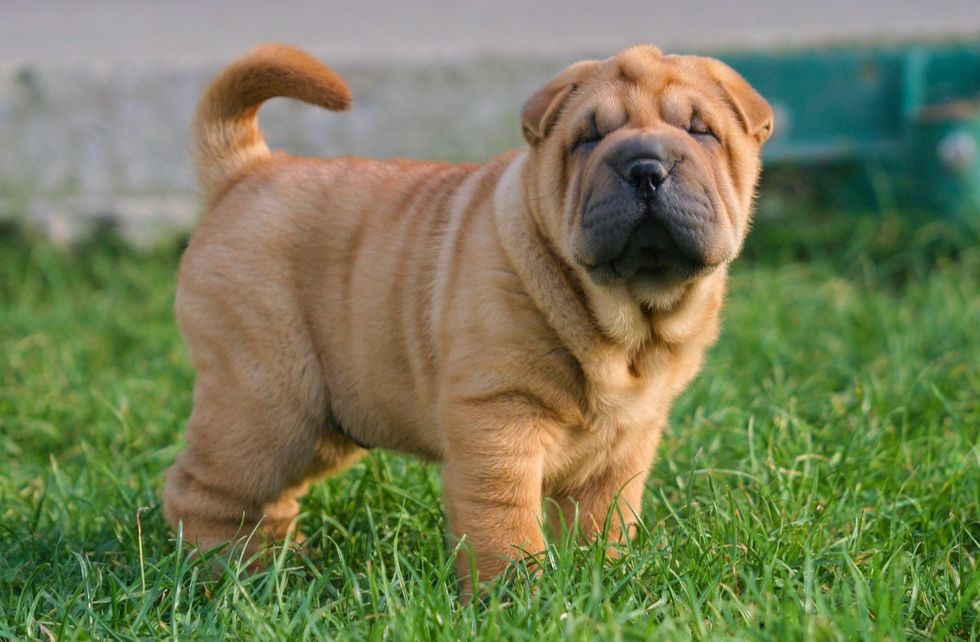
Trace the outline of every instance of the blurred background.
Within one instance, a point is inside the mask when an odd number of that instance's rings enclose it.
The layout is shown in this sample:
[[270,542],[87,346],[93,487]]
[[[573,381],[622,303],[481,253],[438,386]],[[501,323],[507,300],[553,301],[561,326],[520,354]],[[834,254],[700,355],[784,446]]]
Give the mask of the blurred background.
[[[977,640],[979,603],[980,332],[980,0],[689,0],[682,2],[568,0],[280,2],[196,0],[0,0],[0,639],[318,639]],[[396,156],[482,160],[521,144],[519,113],[525,98],[567,64],[649,41],[669,51],[716,54],[735,66],[774,105],[778,126],[764,150],[765,167],[753,230],[731,272],[722,337],[707,355],[705,370],[675,404],[648,485],[642,527],[628,554],[606,562],[602,546],[557,546],[539,583],[516,582],[490,601],[463,608],[454,601],[454,549],[445,543],[438,468],[389,452],[376,453],[339,478],[316,485],[303,501],[304,552],[247,579],[236,566],[217,578],[211,558],[184,555],[162,515],[159,497],[164,472],[183,446],[183,427],[191,411],[194,375],[173,315],[178,265],[198,211],[187,146],[189,124],[204,86],[219,68],[261,41],[295,42],[338,69],[353,88],[355,108],[341,115],[279,99],[262,110],[262,123],[271,144],[298,154]]]
[[[857,193],[855,208],[901,205],[900,185],[910,173],[904,165],[919,135],[934,149],[951,128],[911,132],[925,107],[976,98],[980,84],[980,5],[974,0],[893,0],[786,2],[698,0],[682,3],[506,0],[476,3],[429,0],[418,2],[208,2],[49,1],[4,0],[0,12],[0,218],[22,222],[57,242],[66,242],[109,224],[132,243],[149,245],[170,231],[189,229],[197,212],[187,151],[188,125],[203,87],[217,69],[259,42],[277,40],[301,45],[346,75],[355,94],[355,110],[341,116],[278,100],[262,112],[270,143],[301,154],[436,157],[454,160],[482,160],[521,143],[517,115],[528,94],[566,64],[585,57],[606,57],[631,44],[649,41],[668,50],[722,55],[744,73],[776,106],[780,129],[766,156],[774,177],[785,167],[829,167],[846,180],[820,189]],[[976,155],[976,135],[947,141],[947,154],[962,164]],[[787,200],[768,189],[762,215],[779,215]],[[793,175],[779,179],[792,196],[807,181]],[[971,193],[953,203],[925,204],[954,212]]]

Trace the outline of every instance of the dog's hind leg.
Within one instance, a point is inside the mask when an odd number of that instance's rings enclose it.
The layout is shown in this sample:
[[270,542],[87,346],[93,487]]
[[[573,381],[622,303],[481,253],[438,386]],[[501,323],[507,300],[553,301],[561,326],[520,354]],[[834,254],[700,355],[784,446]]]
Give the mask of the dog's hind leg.
[[181,522],[185,540],[206,550],[230,541],[242,540],[247,543],[246,552],[250,553],[269,543],[282,540],[290,530],[300,507],[296,500],[305,493],[310,480],[344,470],[366,452],[310,415],[295,408],[269,402],[241,392],[228,377],[205,375],[196,384],[194,408],[187,427],[187,447],[168,472],[164,493],[165,514],[174,528]]
[[194,409],[187,427],[187,447],[168,472],[164,492],[165,514],[175,530],[181,522],[185,540],[206,550],[230,541],[246,541],[246,552],[250,554],[266,544],[282,540],[290,530],[300,507],[296,500],[305,493],[310,480],[345,469],[366,452],[358,446],[303,412],[240,393],[229,379],[204,375],[196,384]]
[[187,426],[187,446],[168,472],[163,495],[165,515],[175,529],[181,523],[185,540],[205,550],[235,540],[245,540],[248,554],[259,549],[263,544],[281,540],[290,530],[299,509],[297,498],[304,493],[310,480],[344,469],[365,453],[361,448],[328,425],[327,393],[316,352],[299,333],[276,332],[280,326],[249,311],[249,315],[213,300],[207,308],[184,310],[179,319],[197,371],[192,413]]

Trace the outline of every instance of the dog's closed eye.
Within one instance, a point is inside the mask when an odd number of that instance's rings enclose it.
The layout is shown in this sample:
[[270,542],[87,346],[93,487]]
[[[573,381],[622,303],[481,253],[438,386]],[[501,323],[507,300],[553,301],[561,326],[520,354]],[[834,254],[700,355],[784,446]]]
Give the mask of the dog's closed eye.
[[695,111],[687,128],[687,132],[703,143],[714,142],[721,143],[720,138],[710,126],[706,123],[698,112]]
[[571,148],[572,153],[591,150],[594,146],[602,140],[605,135],[600,129],[597,120],[597,116],[596,112],[592,112],[588,119],[586,128],[575,140]]

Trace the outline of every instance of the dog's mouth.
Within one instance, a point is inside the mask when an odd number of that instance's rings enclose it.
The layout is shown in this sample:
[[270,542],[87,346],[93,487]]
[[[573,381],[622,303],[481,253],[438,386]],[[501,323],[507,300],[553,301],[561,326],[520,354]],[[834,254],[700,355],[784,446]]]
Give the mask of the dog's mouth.
[[661,255],[636,258],[626,256],[598,265],[586,266],[586,271],[596,283],[603,284],[624,281],[658,282],[665,284],[677,284],[693,280],[710,274],[717,266],[698,263],[678,254],[670,257]]
[[699,257],[692,257],[683,251],[663,225],[648,217],[638,225],[621,251],[614,257],[605,261],[589,263],[585,261],[579,261],[593,280],[601,285],[621,281],[651,281],[666,284],[682,283],[705,276],[717,268],[718,264],[707,264]]
[[646,192],[630,184],[619,174],[608,172],[596,179],[600,189],[587,193],[582,208],[573,257],[595,283],[602,284],[621,282],[668,287],[688,282],[707,275],[731,257],[727,241],[729,234],[716,210],[715,202],[701,182],[670,174],[657,187]]

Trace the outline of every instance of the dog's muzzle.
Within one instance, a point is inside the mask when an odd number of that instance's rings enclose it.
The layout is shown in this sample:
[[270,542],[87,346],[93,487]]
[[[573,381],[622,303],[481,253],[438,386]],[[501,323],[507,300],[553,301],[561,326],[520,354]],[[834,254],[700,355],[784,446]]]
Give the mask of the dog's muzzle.
[[575,256],[599,282],[630,278],[640,272],[663,273],[691,277],[706,273],[727,259],[723,231],[711,199],[690,159],[659,136],[638,136],[625,141],[609,152],[595,176],[592,189],[582,209],[580,246]]

